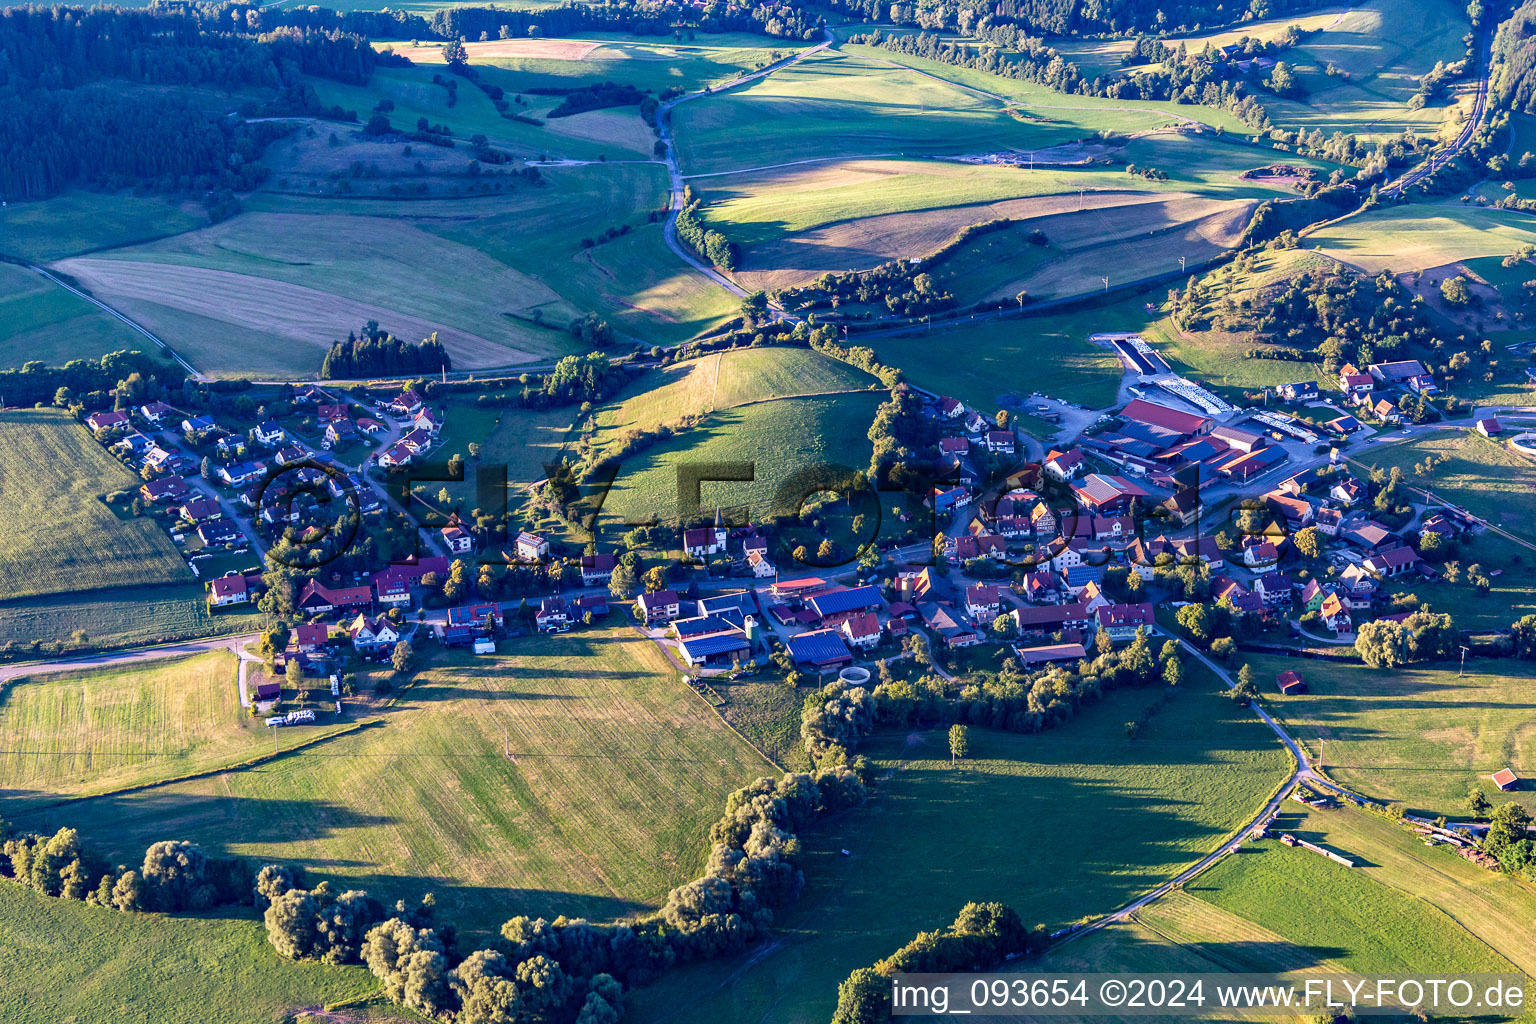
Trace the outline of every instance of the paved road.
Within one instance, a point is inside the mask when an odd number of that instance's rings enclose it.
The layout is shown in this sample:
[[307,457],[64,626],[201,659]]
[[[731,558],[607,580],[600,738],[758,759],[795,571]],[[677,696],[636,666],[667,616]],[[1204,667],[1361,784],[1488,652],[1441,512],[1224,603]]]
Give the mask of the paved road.
[[246,658],[242,651],[244,645],[259,638],[260,633],[246,633],[163,646],[139,648],[116,652],[60,659],[44,662],[16,664],[0,667],[0,683],[20,677],[53,672],[110,668],[224,649]]
[[[1241,828],[1233,838],[1172,878],[1132,901],[1065,937],[1062,942],[1071,941],[1102,929],[1115,922],[1123,920],[1204,871],[1224,857],[1237,850],[1255,827],[1272,819],[1293,787],[1300,782],[1329,791],[1356,802],[1361,798],[1318,775],[1302,747],[1257,701],[1249,706],[1264,723],[1270,727],[1292,755],[1296,766],[1287,781],[1256,815]],[[1210,669],[1230,689],[1235,687],[1235,681],[1227,671],[1196,648],[1182,643],[1183,650]]]
[[[677,239],[676,221],[683,208],[685,183],[678,165],[670,121],[671,112],[677,105],[706,96],[716,95],[761,79],[829,48],[833,41],[831,32],[827,31],[822,42],[715,89],[692,92],[663,103],[657,110],[658,137],[665,145],[665,162],[670,179],[669,212],[664,229],[664,238],[667,245],[678,257],[721,287],[738,297],[746,298],[747,291],[698,257]],[[775,315],[793,319],[775,311]]]

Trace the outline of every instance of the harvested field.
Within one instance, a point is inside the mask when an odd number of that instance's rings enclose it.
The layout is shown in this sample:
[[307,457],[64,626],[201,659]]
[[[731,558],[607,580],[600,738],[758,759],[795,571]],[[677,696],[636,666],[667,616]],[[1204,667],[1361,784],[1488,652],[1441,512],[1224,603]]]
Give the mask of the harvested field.
[[[500,58],[545,59],[581,61],[604,44],[599,42],[570,39],[543,38],[539,39],[516,39],[473,41],[464,44],[470,63],[480,63]],[[412,54],[413,61],[424,63],[440,62],[441,58],[438,48],[432,47],[423,55]]]
[[[157,332],[165,330],[155,314],[155,307],[169,307],[238,327],[260,324],[262,331],[280,339],[311,347],[316,368],[330,344],[369,320],[376,321],[398,336],[415,340],[436,332],[454,357],[455,365],[470,368],[514,363],[531,359],[529,352],[505,348],[479,337],[440,324],[318,290],[225,271],[111,259],[86,258],[66,261],[58,266],[108,301],[117,304]],[[174,345],[174,330],[165,332]]]
[[1097,192],[1086,195],[1055,195],[1003,200],[986,204],[958,206],[881,215],[836,222],[746,250],[741,269],[734,274],[746,287],[767,289],[802,283],[827,272],[869,268],[891,259],[919,257],[933,253],[952,240],[964,227],[998,219],[1031,220],[1083,209],[1117,208],[1146,203],[1167,203],[1163,196],[1130,192]]

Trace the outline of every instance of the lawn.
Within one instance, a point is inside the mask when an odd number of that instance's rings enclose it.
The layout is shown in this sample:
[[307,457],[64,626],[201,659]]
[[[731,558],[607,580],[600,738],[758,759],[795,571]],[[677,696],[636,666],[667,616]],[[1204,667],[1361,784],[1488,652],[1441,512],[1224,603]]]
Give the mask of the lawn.
[[253,631],[265,625],[263,615],[227,611],[214,615],[208,611],[203,585],[190,582],[181,584],[116,588],[77,593],[67,592],[0,602],[0,637],[24,647],[27,642],[48,643],[68,641],[76,631],[84,632],[96,647],[120,647]]
[[865,390],[878,383],[874,377],[857,368],[806,349],[771,347],[714,353],[647,372],[633,381],[618,398],[597,411],[595,417],[598,433],[595,443],[601,447],[627,430],[651,431],[664,424],[676,424],[683,416],[695,416],[771,399],[846,391]]
[[[462,483],[426,483],[419,486],[434,495],[445,486],[466,511],[476,507],[478,500],[476,477],[480,467],[506,466],[509,487],[508,504],[513,507],[519,504],[525,492],[521,487],[546,476],[544,465],[557,460],[569,436],[576,414],[569,408],[533,409],[510,407],[480,407],[469,401],[456,401],[449,405],[434,460],[445,461],[455,454],[463,456],[466,462],[465,479]],[[473,442],[481,445],[478,460],[469,456],[468,445]]]
[[902,336],[852,340],[873,347],[887,363],[900,367],[918,385],[984,409],[998,407],[1001,396],[1012,394],[1020,397],[1037,392],[1095,408],[1113,404],[1122,374],[1120,360],[1109,350],[1088,343],[1089,336],[1097,332],[1140,330],[1155,317],[1145,309],[1147,294],[1138,294],[1089,309],[980,321],[972,325],[946,326]]
[[378,984],[363,966],[337,967],[283,960],[268,944],[262,926],[255,920],[143,914],[127,915],[73,901],[47,898],[15,883],[0,881],[0,1017],[12,1024],[117,1024],[152,1017],[157,1024],[263,1024],[292,1019],[295,1010],[368,998]]
[[[1322,764],[1335,780],[1373,799],[1401,802],[1432,815],[1465,815],[1464,801],[1469,788],[1477,784],[1497,800],[1518,800],[1536,809],[1531,793],[1501,796],[1485,777],[1508,765],[1520,773],[1536,773],[1536,745],[1529,725],[1536,700],[1536,670],[1523,661],[1470,659],[1465,677],[1458,677],[1456,664],[1374,670],[1353,662],[1317,661],[1255,656],[1250,658],[1270,713],[1276,714],[1315,758],[1321,748]],[[1301,673],[1311,693],[1281,697],[1274,693],[1274,676],[1288,668]]]
[[0,212],[0,254],[31,262],[47,262],[91,251],[144,242],[193,229],[206,223],[206,217],[192,206],[128,195],[74,192],[39,202],[9,202]]
[[0,264],[0,367],[16,367],[36,359],[58,367],[74,359],[98,357],[111,351],[151,348],[149,340],[85,300],[74,295],[40,275],[15,265]]
[[160,660],[108,671],[45,673],[0,684],[0,785],[14,814],[35,799],[95,794],[241,761],[271,750],[269,732],[240,708],[236,682],[236,659],[221,651],[191,657]]
[[1386,268],[1401,273],[1416,270],[1424,270],[1482,256],[1503,256],[1514,252],[1521,244],[1536,244],[1536,230],[1517,215],[1472,207],[1414,205],[1379,207],[1307,235],[1303,244],[1373,274]]
[[515,914],[586,916],[605,919],[658,905],[670,888],[697,874],[707,853],[706,830],[720,813],[726,793],[772,769],[687,688],[653,645],[618,627],[510,640],[502,657],[444,655],[379,715],[379,723],[259,767],[133,795],[80,802],[46,816],[19,816],[19,826],[75,824],[88,842],[119,858],[173,832],[217,852],[304,862],[318,876],[393,899],[435,890],[443,917],[480,936]]
[[829,464],[865,471],[871,447],[866,434],[884,392],[849,395],[784,399],[716,412],[695,426],[626,460],[603,507],[604,522],[613,525],[657,520],[676,522],[685,510],[684,497],[679,491],[679,471],[690,466],[706,468],[723,463],[751,466],[755,475],[752,482],[704,482],[700,488],[700,509],[711,510],[718,504],[747,516],[793,512],[802,495],[779,491],[796,474]]
[[837,985],[850,971],[887,955],[920,930],[948,923],[967,900],[1000,900],[1013,906],[1025,920],[1053,927],[1110,909],[1152,886],[1213,847],[1254,813],[1286,775],[1288,759],[1266,727],[1215,693],[1211,679],[1202,672],[1151,716],[1137,741],[1127,740],[1123,727],[1158,697],[1154,691],[1120,691],[1060,729],[1031,737],[973,728],[970,757],[960,769],[952,768],[939,731],[878,735],[864,746],[886,780],[879,783],[872,803],[804,836],[807,889],[797,905],[782,914],[773,944],[724,961],[682,968],[632,998],[636,1022],[746,1020],[777,1024],[826,1021],[835,1003]]
[[[1435,495],[1462,506],[1496,526],[1531,541],[1536,541],[1536,463],[1505,447],[1498,440],[1486,438],[1470,430],[1451,429],[1420,436],[1396,444],[1375,446],[1355,453],[1359,462],[1387,469],[1401,466],[1410,484],[1430,489]],[[1412,468],[1430,455],[1448,460],[1437,466],[1428,481],[1415,476]]]
[[0,591],[8,600],[44,594],[87,591],[100,588],[180,582],[191,576],[170,538],[148,518],[120,520],[101,498],[109,492],[136,488],[140,481],[95,443],[87,429],[59,410],[18,410],[0,411],[0,478],[13,483],[0,489]]
[[795,771],[809,770],[811,764],[800,737],[801,710],[806,692],[789,687],[781,679],[768,676],[766,668],[760,674],[765,678],[745,678],[734,681],[711,680],[712,686],[725,702],[720,711],[725,720],[757,747],[787,769]]

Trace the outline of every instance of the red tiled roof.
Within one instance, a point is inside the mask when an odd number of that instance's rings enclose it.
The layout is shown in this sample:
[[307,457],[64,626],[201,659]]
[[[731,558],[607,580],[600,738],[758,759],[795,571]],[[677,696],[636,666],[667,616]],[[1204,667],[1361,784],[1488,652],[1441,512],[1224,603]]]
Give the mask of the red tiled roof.
[[1175,431],[1182,434],[1190,434],[1197,433],[1210,423],[1208,418],[1184,412],[1138,398],[1128,403],[1121,412],[1122,417]]

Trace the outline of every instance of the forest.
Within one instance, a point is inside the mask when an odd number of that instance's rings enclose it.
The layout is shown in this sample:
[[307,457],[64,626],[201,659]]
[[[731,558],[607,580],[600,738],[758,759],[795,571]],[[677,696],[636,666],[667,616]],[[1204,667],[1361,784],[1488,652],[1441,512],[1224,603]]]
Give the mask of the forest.
[[172,85],[279,91],[294,85],[299,72],[361,84],[379,63],[392,59],[376,53],[361,36],[281,25],[268,32],[228,30],[220,23],[205,24],[196,13],[182,10],[97,8],[10,8],[0,12],[0,149],[8,157],[0,166],[0,192],[11,198],[40,199],[74,186],[113,188],[143,185],[162,191],[249,189],[264,173],[254,162],[266,145],[289,129],[281,125],[245,123],[199,107],[186,98],[149,87]]
[[1492,96],[1498,104],[1529,113],[1536,112],[1536,0],[1524,0],[1499,27],[1494,39],[1492,65],[1494,69],[1490,85]]
[[322,363],[321,376],[326,379],[345,379],[422,374],[435,374],[451,370],[451,357],[434,332],[432,336],[414,345],[391,335],[380,328],[377,322],[370,321],[362,329],[361,334],[350,333],[346,341],[333,342]]

